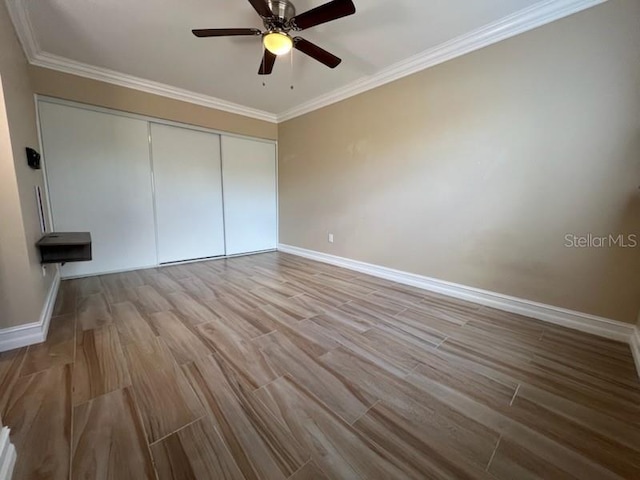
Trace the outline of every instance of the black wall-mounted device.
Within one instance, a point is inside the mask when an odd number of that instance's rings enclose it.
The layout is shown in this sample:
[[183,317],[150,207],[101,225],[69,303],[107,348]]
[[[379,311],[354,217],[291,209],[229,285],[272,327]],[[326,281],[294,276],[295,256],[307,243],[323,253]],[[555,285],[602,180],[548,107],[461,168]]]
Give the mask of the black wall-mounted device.
[[38,152],[31,148],[27,147],[26,148],[27,162],[29,166],[33,169],[39,169],[41,168],[40,164],[41,156]]

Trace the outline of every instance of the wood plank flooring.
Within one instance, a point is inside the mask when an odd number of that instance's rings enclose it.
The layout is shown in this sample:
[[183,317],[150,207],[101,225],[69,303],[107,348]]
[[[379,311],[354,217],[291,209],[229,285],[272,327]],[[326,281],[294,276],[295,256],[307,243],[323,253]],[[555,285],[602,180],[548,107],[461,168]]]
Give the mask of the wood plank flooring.
[[46,343],[0,354],[0,413],[18,450],[15,480],[96,478],[131,479],[422,479],[426,478],[573,479],[640,478],[640,385],[628,346],[566,329],[285,254],[267,253],[258,255],[63,281]]

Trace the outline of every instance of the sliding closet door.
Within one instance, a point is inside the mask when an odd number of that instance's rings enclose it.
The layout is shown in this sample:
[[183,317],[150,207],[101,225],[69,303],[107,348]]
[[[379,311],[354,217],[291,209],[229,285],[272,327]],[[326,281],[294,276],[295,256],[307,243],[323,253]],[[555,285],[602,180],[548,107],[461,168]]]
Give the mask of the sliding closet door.
[[70,263],[62,267],[62,277],[85,275],[151,266],[157,263],[147,122],[126,117],[40,101],[39,106],[45,165],[55,231],[90,231],[93,241],[93,258],[92,262]]
[[240,138],[223,136],[222,144],[224,198],[225,228],[227,255],[231,255],[272,249],[276,249],[277,228],[276,152],[274,144]]
[[220,139],[219,135],[177,127],[151,123],[151,129],[153,166],[155,183],[157,229],[158,235],[158,257],[160,263],[165,263],[225,255],[220,152]]

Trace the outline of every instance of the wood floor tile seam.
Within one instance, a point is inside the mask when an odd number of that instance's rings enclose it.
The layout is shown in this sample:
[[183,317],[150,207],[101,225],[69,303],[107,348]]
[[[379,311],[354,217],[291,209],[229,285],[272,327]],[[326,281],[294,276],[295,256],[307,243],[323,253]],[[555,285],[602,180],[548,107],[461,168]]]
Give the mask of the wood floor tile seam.
[[[218,436],[223,446],[227,453],[233,460],[243,478],[246,480],[246,475],[241,470],[238,464],[233,455],[231,447],[228,443],[223,434],[220,430],[219,426],[214,422],[212,422],[214,430]],[[209,414],[206,414],[204,418],[209,417]]]
[[[335,411],[323,400],[316,395],[310,390],[296,379],[293,375],[288,372],[282,376],[287,378],[294,383],[309,396],[320,405],[328,412],[329,412],[341,422],[346,425],[350,428],[353,428],[350,422],[341,415]],[[368,406],[365,412],[371,408]],[[378,399],[376,402],[380,401]],[[363,415],[361,413],[360,417]]]
[[[346,342],[342,339],[340,338],[335,339],[335,340],[339,345],[341,347],[348,350],[348,351],[361,358],[362,358],[353,348],[350,344]],[[416,365],[415,365],[408,370],[409,373],[405,373],[399,372],[395,373],[393,372],[389,372],[399,377],[401,373],[405,376],[405,377],[409,375],[411,371],[419,366],[419,361],[416,361]]]
[[419,363],[409,370],[409,372],[403,377],[405,378],[409,376],[415,372],[422,364],[422,362],[417,362]]
[[[269,411],[259,398],[255,398],[255,392],[249,392],[255,402],[246,403],[235,386],[233,386],[227,378],[217,395],[209,385],[204,385],[203,393],[212,399],[208,399],[199,397],[203,404],[207,403],[205,409],[209,418],[213,419],[218,427],[218,432],[230,451],[234,451],[232,442],[240,447],[242,463],[235,457],[238,464],[248,462],[247,466],[253,474],[249,477],[245,474],[246,478],[255,478],[261,468],[248,456],[245,446],[248,435],[255,434],[255,446],[264,453],[268,453],[267,457],[271,460],[272,466],[277,466],[278,470],[282,472],[282,465],[279,461],[274,451],[270,440],[272,434],[277,433],[267,428],[264,422],[258,422],[250,418],[252,414],[256,410],[257,404],[262,405],[264,414],[276,425],[275,431],[285,432],[288,428],[285,422]],[[224,413],[232,405],[227,402],[234,398],[233,406],[238,409],[239,418],[234,422],[232,416]],[[221,369],[224,363],[217,359],[212,358],[222,376],[227,376]],[[200,370],[202,365],[198,366],[198,362],[190,364]],[[304,461],[300,462],[301,466],[308,461],[308,452]],[[225,395],[231,396],[225,401],[220,398]],[[232,371],[234,367],[227,365]],[[202,376],[202,380],[206,383],[206,379]],[[210,407],[215,404],[215,410]],[[227,428],[226,434],[222,429]]]
[[446,337],[440,342],[439,343],[435,348],[436,348],[436,350],[447,340],[451,337],[447,336],[444,336]]
[[144,443],[147,453],[152,460],[153,467],[156,480],[158,479],[158,473],[156,469],[155,461],[153,459],[153,454],[148,440],[149,438],[149,433],[146,428],[143,416],[141,410],[140,406],[133,391],[133,386],[129,386],[124,388],[120,390],[130,389],[131,398],[132,406],[133,404],[134,414],[136,419],[142,432]]
[[202,420],[208,416],[205,413],[197,418],[185,424],[173,431],[157,439],[152,442],[149,442],[147,437],[147,445],[151,446],[155,445],[165,440],[169,437],[180,432],[181,431],[191,426],[201,420]]
[[[140,407],[137,403],[134,392],[131,392],[131,397],[133,405],[135,412],[136,418],[142,431],[144,443],[147,453],[151,459],[153,470],[156,480],[159,480],[159,476],[158,473],[151,448],[151,447],[148,441],[149,435],[146,430]],[[131,387],[125,387],[128,388],[133,388]]]
[[[384,470],[378,470],[375,476],[370,475],[373,465],[356,457],[349,453],[349,446],[344,445],[338,452],[321,444],[330,439],[323,436],[330,432],[325,432],[321,431],[319,450],[312,451],[313,460],[320,460],[319,466],[332,464],[332,458],[350,469],[350,473],[346,474],[343,469],[343,475],[332,475],[328,478],[355,478],[359,479],[372,478],[402,478],[395,475],[384,475]],[[335,424],[331,429],[335,432],[335,426],[347,433],[349,438],[353,437],[355,448],[360,449],[365,447],[369,460],[377,459],[383,460],[380,465],[386,464],[391,468],[395,468],[386,461],[381,453],[389,453],[376,442],[370,439],[362,432],[351,426],[322,403],[317,401],[316,397],[310,396],[308,390],[291,379],[284,379],[289,383],[305,397],[311,400],[310,409],[318,408],[321,415],[326,415],[330,422]],[[313,431],[318,427],[322,428],[322,420],[318,424],[316,415],[312,415]],[[326,453],[329,462],[322,460]],[[304,409],[303,417],[309,413]],[[364,472],[368,470],[369,474]]]
[[[74,409],[83,406],[92,401],[114,393],[115,392],[126,389],[127,388],[131,388],[132,386],[133,385],[129,384],[113,390],[106,392],[101,393],[97,395],[93,396],[82,402],[77,404],[73,404],[72,407]],[[72,380],[72,387],[73,385],[73,378]],[[72,374],[73,376],[73,371]]]
[[[29,351],[29,347],[24,347],[28,349],[25,353],[24,357],[21,361],[18,370],[17,379],[27,379],[34,376],[51,369],[58,367],[62,365],[53,365],[47,368],[32,372],[25,375],[21,375],[23,367],[26,362]],[[73,366],[73,362],[67,364]],[[38,345],[40,344],[35,344]]]
[[444,343],[450,339],[450,338],[451,337],[447,336],[436,346],[436,350],[440,348]]
[[[434,385],[443,390],[462,397],[464,402],[473,404],[483,412],[480,416],[495,417],[492,421],[496,426],[500,425],[497,432],[503,436],[507,435],[513,436],[515,431],[527,431],[532,434],[539,436],[561,448],[569,452],[596,467],[616,475],[620,475],[616,471],[606,464],[588,454],[572,445],[566,442],[564,437],[551,433],[548,434],[538,429],[536,424],[524,423],[511,416],[508,411],[496,409],[477,400],[467,396],[459,392],[447,385],[437,381],[429,381]],[[461,412],[462,412],[460,405],[450,407]]]
[[[24,366],[28,357],[27,358],[29,351],[29,347],[27,347],[25,353],[22,357],[19,364],[16,376],[16,378],[22,378],[22,372],[24,368]],[[27,377],[31,375],[39,373],[40,372],[33,372],[35,373],[29,375],[25,375],[25,377]]]
[[104,293],[104,286],[98,294],[102,296],[104,298],[107,309],[110,315],[114,315],[113,314],[110,303],[109,303],[107,298],[105,294]]
[[407,307],[402,310],[398,312],[397,313],[392,315],[393,318],[396,318],[397,316],[402,314],[408,311],[412,307]]
[[[178,390],[182,387],[187,386],[197,407],[203,407],[196,394],[195,390],[183,375],[183,370],[177,362],[161,337],[156,337],[156,342],[160,349],[166,349],[168,352],[168,362],[172,372],[180,374],[174,378],[178,384],[181,376],[183,376],[181,384],[178,385]],[[138,397],[132,372],[131,385],[134,403],[136,405],[139,416],[142,422],[142,426],[145,427],[145,421],[150,420],[143,413],[143,406],[138,404]],[[180,394],[181,401],[183,402],[184,411],[188,411],[188,414],[193,414],[194,417],[202,418],[202,414],[198,415],[194,414],[190,407],[195,407],[195,405],[188,405],[189,401],[186,397]],[[147,444],[149,440],[153,435],[153,431],[142,428],[146,436]],[[131,371],[131,366],[128,361],[128,367]],[[172,433],[179,429],[172,429]],[[124,351],[125,357],[128,352]],[[186,425],[181,425],[180,428],[184,427]],[[131,347],[130,344],[127,348]],[[165,434],[163,437],[168,436]]]
[[[206,416],[206,406],[201,403],[199,399],[197,393],[194,388],[188,380],[184,374],[184,371],[181,365],[178,363],[173,354],[170,355],[170,356],[175,368],[177,369],[184,378],[185,382],[189,389],[196,399],[198,404],[203,408],[203,412],[205,412],[200,418]],[[162,338],[161,336],[156,337],[166,346],[166,342]],[[194,424],[198,419],[197,419],[189,423]],[[178,429],[179,430],[185,427],[184,426]]]
[[[640,425],[639,422],[631,423],[632,427],[627,424],[620,424],[621,420],[612,417],[597,410],[570,400],[559,397],[558,400],[567,404],[575,403],[574,407],[576,411],[582,411],[582,414],[574,412],[568,416],[566,412],[571,410],[569,408],[563,409],[554,408],[551,404],[539,404],[545,409],[555,415],[560,417],[561,421],[567,422],[578,428],[591,431],[593,435],[610,442],[614,442],[622,447],[631,449],[640,454],[640,444],[638,440],[640,433],[629,437],[627,428],[633,428],[637,429]],[[529,391],[529,395],[525,394],[521,394],[518,398],[523,402],[534,401],[529,397],[533,391],[534,395],[539,394],[549,394],[545,390],[529,385],[523,385],[524,389]],[[614,426],[610,430],[606,427],[610,425]]]
[[272,330],[272,331],[264,333],[255,337],[253,337],[250,339],[252,342],[261,340],[262,339],[279,331],[277,330]]
[[377,405],[381,402],[381,399],[377,399],[374,403],[367,408],[363,413],[350,423],[349,423],[351,426],[355,428],[355,423],[356,423],[365,416]]
[[[291,376],[289,372],[285,372],[285,373],[286,374],[280,375],[276,378],[265,383],[256,388],[251,391],[252,394],[255,394],[261,390],[263,390],[270,386],[273,383],[277,381],[285,376]],[[262,352],[262,349],[259,350]]]
[[520,383],[519,382],[515,390],[512,398],[509,404],[509,406],[513,406],[513,404],[515,400],[520,388],[522,384]]
[[497,441],[492,453],[492,454],[485,468],[485,472],[489,472],[490,467],[499,447],[500,443],[502,439],[502,434],[500,434]]
[[74,374],[76,362],[77,348],[77,338],[78,334],[77,325],[77,306],[74,310],[74,324],[73,347],[73,368],[70,369],[71,383],[71,390],[70,395],[71,399],[70,414],[69,439],[69,456],[68,460],[69,464],[69,480],[73,480],[73,468],[74,446],[74,417],[75,407],[73,404],[73,398],[75,382],[74,383],[75,376]]
[[298,473],[310,464],[313,460],[311,459],[302,465],[295,471],[289,476],[288,475],[287,479],[291,479],[292,478]]
[[[9,405],[9,400],[13,391],[15,385],[18,381],[22,379],[21,375],[23,367],[27,359],[27,354],[29,350],[27,347],[21,347],[24,348],[24,353],[20,355],[19,365],[16,371],[15,375],[13,375],[13,381],[9,383],[6,393],[6,403],[3,401],[0,405],[0,417],[7,418],[4,416],[5,412],[3,410],[7,409]],[[0,394],[0,402],[4,399]],[[34,376],[37,372],[34,372]],[[0,392],[1,394],[6,392]],[[19,349],[15,351],[19,351]]]

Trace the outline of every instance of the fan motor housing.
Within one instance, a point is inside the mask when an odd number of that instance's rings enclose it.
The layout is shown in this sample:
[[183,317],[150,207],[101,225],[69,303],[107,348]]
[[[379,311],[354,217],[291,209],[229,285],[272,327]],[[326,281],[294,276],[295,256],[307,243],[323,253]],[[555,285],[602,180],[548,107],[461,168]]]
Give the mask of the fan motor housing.
[[277,18],[282,22],[286,22],[295,16],[295,8],[293,4],[287,0],[267,0],[267,3],[270,9]]

